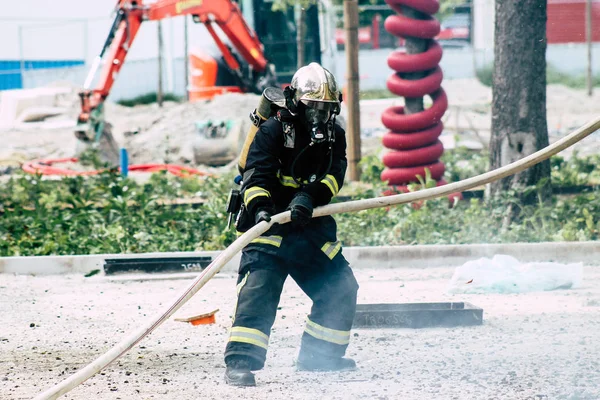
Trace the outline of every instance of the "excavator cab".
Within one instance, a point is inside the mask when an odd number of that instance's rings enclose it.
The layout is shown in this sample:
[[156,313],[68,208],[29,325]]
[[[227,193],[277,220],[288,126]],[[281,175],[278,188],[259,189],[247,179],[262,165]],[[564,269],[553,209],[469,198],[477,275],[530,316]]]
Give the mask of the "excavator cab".
[[[261,94],[265,88],[273,86],[281,87],[289,83],[298,66],[297,41],[297,24],[295,18],[294,8],[290,7],[285,10],[273,10],[273,1],[257,0],[242,0],[238,2],[244,19],[255,32],[258,39],[262,44],[265,57],[269,60],[271,70],[253,77],[253,70],[235,51],[231,52],[243,72],[244,80],[239,79],[227,63],[226,58],[221,52],[211,52],[195,47],[190,54],[189,59],[191,70],[189,97],[191,101],[209,99],[219,94],[226,93],[241,93],[252,92],[256,94]],[[321,36],[324,36],[319,28],[321,15],[319,11],[321,5],[315,4],[307,8],[305,19],[304,63],[315,62],[321,63]]]
[[[290,82],[291,78],[298,68],[296,12],[292,6],[284,10],[273,10],[274,0],[240,0],[239,3],[245,19],[255,31],[264,48],[264,54],[269,61],[277,67],[277,79],[280,85],[284,85]],[[337,51],[334,34],[336,18],[331,0],[320,0],[312,3],[305,10],[304,49],[303,64],[307,65],[311,62],[317,62],[335,74],[335,66]]]

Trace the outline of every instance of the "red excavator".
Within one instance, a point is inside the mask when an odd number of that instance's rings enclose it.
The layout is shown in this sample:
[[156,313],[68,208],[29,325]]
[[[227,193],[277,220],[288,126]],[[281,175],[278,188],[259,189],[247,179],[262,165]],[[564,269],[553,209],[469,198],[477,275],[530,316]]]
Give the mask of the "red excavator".
[[[235,85],[245,92],[254,92],[260,94],[266,87],[277,85],[274,66],[265,58],[263,46],[252,29],[248,26],[237,4],[230,0],[161,0],[145,5],[143,0],[118,0],[116,8],[116,16],[102,50],[95,60],[84,84],[84,89],[80,92],[81,109],[75,134],[84,143],[99,143],[106,161],[117,162],[118,152],[117,145],[112,137],[110,125],[104,119],[103,105],[122,66],[141,25],[145,21],[154,21],[182,15],[191,15],[194,22],[203,23],[219,48],[228,69],[235,79]],[[221,39],[215,30],[214,24],[218,26],[236,49],[236,54]],[[104,63],[96,88],[91,89],[92,82],[99,68]]]

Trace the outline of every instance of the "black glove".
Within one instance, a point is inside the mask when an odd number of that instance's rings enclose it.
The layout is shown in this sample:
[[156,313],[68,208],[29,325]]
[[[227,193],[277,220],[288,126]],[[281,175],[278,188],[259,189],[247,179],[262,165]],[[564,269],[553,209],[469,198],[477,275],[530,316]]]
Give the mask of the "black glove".
[[259,209],[258,209],[255,215],[255,224],[257,224],[263,221],[270,222],[273,211],[268,208],[261,208]]
[[304,192],[298,192],[294,197],[290,203],[287,209],[291,211],[291,225],[298,227],[303,227],[307,225],[312,217],[313,211],[313,201],[312,197],[308,194]]

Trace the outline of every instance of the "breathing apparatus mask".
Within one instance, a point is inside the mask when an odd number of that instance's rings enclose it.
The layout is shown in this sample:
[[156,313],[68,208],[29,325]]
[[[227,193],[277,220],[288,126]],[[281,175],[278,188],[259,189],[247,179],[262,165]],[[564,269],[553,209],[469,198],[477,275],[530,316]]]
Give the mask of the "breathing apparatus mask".
[[303,100],[300,103],[304,113],[304,117],[309,129],[311,137],[311,141],[315,144],[321,143],[332,140],[333,130],[333,126],[336,114],[335,111],[334,103],[329,103]]
[[290,112],[304,121],[308,128],[311,138],[311,144],[321,143],[333,140],[333,134],[335,118],[341,111],[341,95],[334,77],[330,72],[317,63],[312,63],[300,68],[294,75],[289,86],[284,89],[284,94],[286,101],[286,107]]
[[318,144],[327,144],[328,164],[321,177],[311,176],[311,181],[320,181],[328,172],[331,167],[333,158],[333,146],[335,139],[335,117],[340,114],[342,97],[334,77],[329,71],[317,63],[313,63],[300,68],[293,76],[290,85],[284,89],[284,93],[286,109],[296,118],[300,119],[307,129],[310,136],[310,142],[297,155],[292,163],[291,170],[293,179],[296,183],[301,184],[300,179],[296,175],[295,165],[308,149]]

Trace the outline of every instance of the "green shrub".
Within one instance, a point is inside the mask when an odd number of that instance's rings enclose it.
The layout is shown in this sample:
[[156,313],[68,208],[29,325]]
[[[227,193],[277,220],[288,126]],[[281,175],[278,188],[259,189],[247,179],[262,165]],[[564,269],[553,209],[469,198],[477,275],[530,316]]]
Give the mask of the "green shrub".
[[489,64],[477,69],[476,69],[475,73],[478,80],[484,85],[488,87],[492,87],[493,81],[493,64]]
[[400,97],[390,92],[389,90],[385,89],[372,89],[370,90],[361,90],[359,94],[360,101],[361,100],[381,99],[392,98],[396,98]]
[[[133,107],[137,105],[146,105],[156,103],[158,99],[157,92],[153,92],[145,94],[129,99],[122,99],[117,101],[117,104],[128,107]],[[163,94],[163,101],[168,101],[181,102],[182,98],[171,93]]]
[[[197,178],[179,178],[163,172],[153,174],[146,183],[141,184],[112,170],[96,176],[85,177],[65,177],[59,180],[43,179],[39,176],[22,173],[13,176],[0,187],[0,256],[52,255],[186,251],[225,249],[236,237],[234,228],[226,229],[225,203],[232,184],[234,172],[219,177]],[[462,201],[451,209],[448,198],[427,201],[419,207],[404,205],[336,215],[339,238],[346,245],[446,244],[600,240],[600,190],[574,196],[554,196],[551,202],[522,206],[517,202],[515,193],[505,193],[502,198],[486,201],[474,199]],[[552,158],[552,180],[555,185],[577,185],[600,182],[597,167],[600,156],[582,157],[576,155],[568,160],[557,157]],[[451,181],[471,177],[487,170],[487,155],[462,149],[445,151],[443,159],[447,164],[447,179]],[[387,188],[379,176],[383,166],[376,156],[361,160],[363,181],[352,195],[353,200],[379,196]],[[509,205],[520,208],[520,219],[504,227],[504,221]],[[203,204],[164,205],[165,200],[186,199],[203,199]],[[533,187],[526,190],[536,191],[540,188]]]
[[[554,66],[548,63],[546,72],[547,78],[547,84],[558,84],[577,89],[581,89],[585,88],[587,84],[585,75],[581,74],[577,75],[571,75],[559,70]],[[476,70],[476,77],[485,86],[491,87],[493,83],[493,64],[489,64],[477,69]],[[596,75],[592,78],[594,86],[600,86],[600,75]]]
[[[140,184],[111,171],[94,177],[67,177],[60,180],[46,180],[34,175],[21,175],[11,178],[0,190],[1,217],[0,232],[0,256],[64,254],[129,253],[133,252],[210,250],[223,248],[235,238],[235,232],[226,231],[225,203],[232,176],[202,179],[194,178],[178,178],[157,172],[148,183]],[[205,200],[200,208],[189,205],[176,206],[160,205],[161,201],[184,197],[199,197]]]

